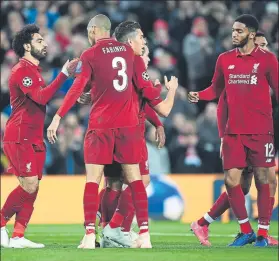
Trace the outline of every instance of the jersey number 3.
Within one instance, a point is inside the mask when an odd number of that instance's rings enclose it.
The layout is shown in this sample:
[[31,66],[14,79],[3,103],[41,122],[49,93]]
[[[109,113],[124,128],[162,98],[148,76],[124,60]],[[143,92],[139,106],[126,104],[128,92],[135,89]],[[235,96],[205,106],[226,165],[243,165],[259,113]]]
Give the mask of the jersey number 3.
[[[128,82],[128,77],[126,72],[127,68],[127,64],[124,58],[120,57],[115,57],[112,61],[112,68],[114,69],[118,69],[118,79],[114,79],[113,82],[113,86],[116,90],[120,92],[125,90],[127,86]],[[119,78],[120,76],[121,80]]]

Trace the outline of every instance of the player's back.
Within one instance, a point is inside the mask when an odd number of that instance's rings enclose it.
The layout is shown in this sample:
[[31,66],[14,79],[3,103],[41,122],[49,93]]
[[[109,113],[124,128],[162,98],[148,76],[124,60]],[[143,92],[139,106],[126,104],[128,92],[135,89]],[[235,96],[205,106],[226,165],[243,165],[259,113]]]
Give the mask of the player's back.
[[28,142],[35,142],[43,140],[43,131],[46,108],[46,106],[40,105],[35,102],[26,95],[26,94],[30,88],[37,88],[34,86],[44,87],[45,83],[41,77],[39,67],[24,59],[21,59],[13,68],[9,79],[10,103],[12,110],[11,114],[7,122],[4,137],[4,141],[14,141],[19,142],[23,141]]
[[132,95],[133,87],[132,83],[134,55],[133,51],[129,46],[110,38],[100,40],[91,48],[84,53],[87,57],[89,63],[92,68],[93,74],[91,79],[92,85],[91,92],[92,104],[92,108],[90,113],[89,128],[117,128],[135,126],[138,124],[138,118],[133,105]]

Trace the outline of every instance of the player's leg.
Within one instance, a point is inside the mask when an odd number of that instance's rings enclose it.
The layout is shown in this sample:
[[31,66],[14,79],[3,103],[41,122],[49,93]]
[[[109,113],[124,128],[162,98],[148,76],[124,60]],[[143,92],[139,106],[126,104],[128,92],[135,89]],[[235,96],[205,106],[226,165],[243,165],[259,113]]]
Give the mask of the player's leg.
[[[269,167],[269,172],[268,177],[269,181],[270,193],[270,209],[269,213],[270,219],[271,221],[272,213],[275,201],[275,196],[277,187],[277,183],[275,167],[271,167],[270,169]],[[271,245],[278,245],[278,240],[269,235],[268,238],[268,244]]]
[[[191,225],[191,229],[199,240],[201,244],[207,246],[211,246],[211,244],[208,239],[209,233],[208,227],[227,210],[230,208],[229,200],[228,197],[227,192],[223,192],[215,202],[210,210],[202,217],[198,220],[192,223]],[[245,168],[241,177],[241,185],[244,195],[248,194],[249,192],[253,176],[253,173],[252,168]]]
[[249,148],[249,151],[247,159],[249,163],[253,166],[254,171],[255,181],[258,193],[257,201],[258,209],[258,236],[256,241],[255,246],[263,247],[268,245],[268,239],[267,241],[269,227],[270,217],[270,196],[269,173],[269,168],[275,166],[275,160],[273,140],[273,135],[248,135],[244,141],[245,146]]
[[42,176],[43,167],[45,159],[45,148],[44,144],[40,144],[36,145],[32,144],[14,144],[10,143],[8,144],[4,144],[4,150],[15,173],[18,177],[20,185],[10,193],[1,211],[1,246],[3,241],[6,237],[4,230],[7,222],[15,213],[16,216],[13,235],[9,243],[9,247],[16,248],[23,248],[27,247],[32,248],[41,248],[45,245],[35,243],[25,238],[24,234],[29,221],[32,215],[35,201],[37,196],[39,184],[39,180]]
[[98,210],[99,204],[98,191],[104,170],[104,164],[112,164],[114,141],[114,136],[112,130],[88,130],[85,136],[84,143],[84,155],[86,171],[86,181],[83,200],[84,217],[85,235],[81,243],[77,248],[91,249],[95,249],[95,227],[96,215]]
[[245,205],[245,197],[241,185],[241,177],[243,169],[247,167],[246,156],[247,151],[243,144],[243,135],[225,135],[223,142],[223,161],[225,172],[225,180],[224,180],[227,192],[230,205],[237,219],[240,226],[241,233],[236,237],[234,241],[230,246],[242,246],[249,243],[253,242],[255,239],[255,234],[253,231],[250,223]]
[[84,191],[83,204],[84,214],[84,218],[85,234],[81,243],[77,248],[90,249],[95,249],[95,226],[96,216],[98,209],[99,204],[98,191],[102,176],[104,167],[104,165],[94,164],[85,164],[86,168],[86,182]]

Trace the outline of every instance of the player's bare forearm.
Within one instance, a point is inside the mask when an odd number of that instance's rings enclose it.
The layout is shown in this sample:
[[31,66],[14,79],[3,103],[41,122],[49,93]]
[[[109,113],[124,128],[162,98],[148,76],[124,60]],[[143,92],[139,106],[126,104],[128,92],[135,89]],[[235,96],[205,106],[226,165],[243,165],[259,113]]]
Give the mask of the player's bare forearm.
[[175,93],[176,93],[176,89],[170,89],[168,92],[167,96],[166,96],[165,100],[164,100],[160,103],[154,107],[155,111],[161,116],[164,117],[168,117],[168,116],[170,113],[174,103]]
[[146,115],[146,119],[155,127],[163,126],[162,125],[162,124],[156,112],[147,104],[145,104],[144,109],[144,111]]
[[44,88],[40,89],[36,89],[28,94],[29,97],[38,104],[45,105],[50,101],[53,96],[58,90],[60,88],[67,78],[67,77],[64,73],[60,73],[51,84],[50,84]]

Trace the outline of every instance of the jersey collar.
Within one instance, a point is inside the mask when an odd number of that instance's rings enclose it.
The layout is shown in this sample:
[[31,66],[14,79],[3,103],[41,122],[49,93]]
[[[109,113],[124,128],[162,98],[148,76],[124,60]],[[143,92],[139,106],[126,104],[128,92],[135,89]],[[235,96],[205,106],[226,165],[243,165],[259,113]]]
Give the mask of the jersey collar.
[[22,62],[28,65],[29,66],[30,66],[35,69],[39,71],[40,73],[42,70],[42,68],[40,66],[36,65],[30,61],[24,58],[21,58],[19,59],[21,63]]
[[238,48],[235,48],[236,52],[236,56],[238,57],[247,56],[254,56],[254,58],[257,54],[257,50],[258,52],[259,47],[260,46],[256,45],[255,46],[251,53],[246,55],[241,54],[241,53]]

